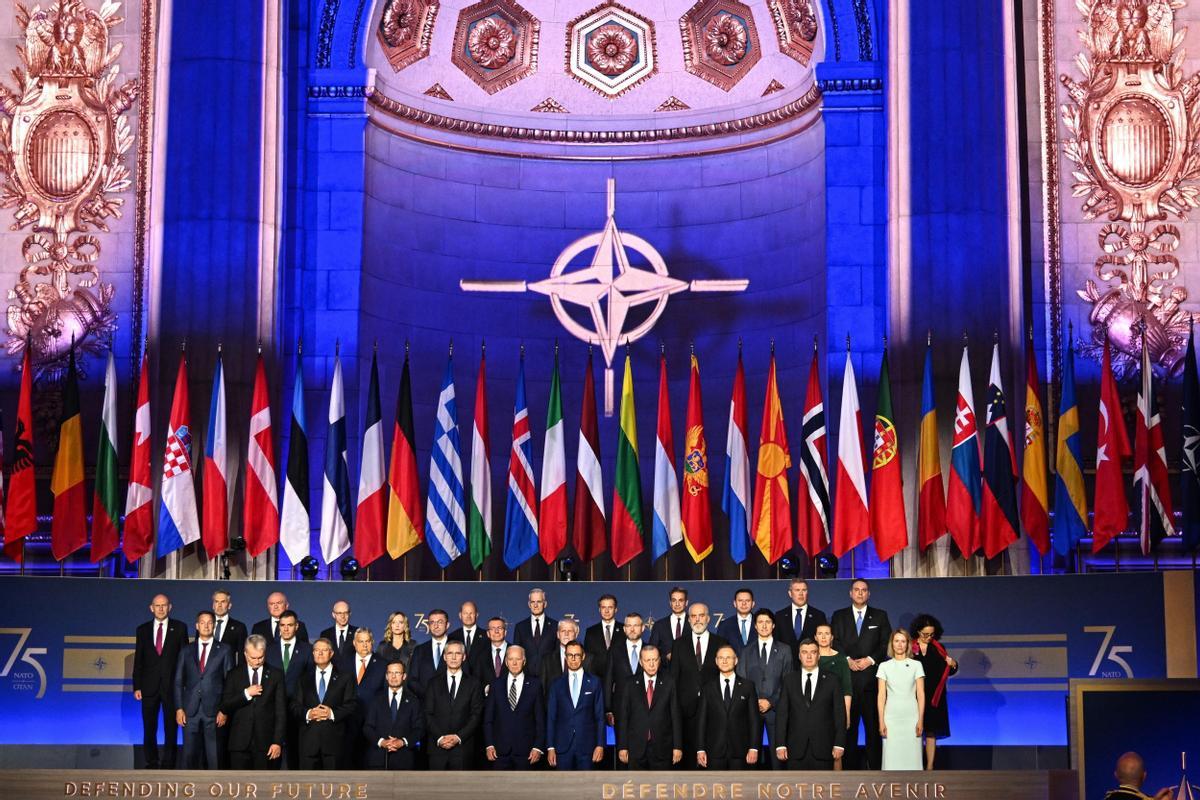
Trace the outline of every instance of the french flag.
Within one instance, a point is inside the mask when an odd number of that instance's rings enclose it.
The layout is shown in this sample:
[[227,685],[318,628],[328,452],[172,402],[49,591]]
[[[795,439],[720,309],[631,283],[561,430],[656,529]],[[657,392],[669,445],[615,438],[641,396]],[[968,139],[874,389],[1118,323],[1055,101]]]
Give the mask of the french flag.
[[964,557],[971,557],[980,547],[980,520],[982,501],[982,481],[979,443],[970,373],[968,349],[964,346],[960,367],[959,385],[956,406],[947,501],[946,523],[952,538]]
[[386,494],[383,438],[377,357],[373,355],[371,368],[365,427],[362,442],[362,451],[357,510],[357,523],[354,542],[355,556],[364,568],[382,556],[386,549]]
[[227,432],[225,384],[220,346],[218,346],[218,354],[214,375],[206,441],[203,480],[203,522],[202,539],[205,551],[210,558],[225,551],[228,545]]

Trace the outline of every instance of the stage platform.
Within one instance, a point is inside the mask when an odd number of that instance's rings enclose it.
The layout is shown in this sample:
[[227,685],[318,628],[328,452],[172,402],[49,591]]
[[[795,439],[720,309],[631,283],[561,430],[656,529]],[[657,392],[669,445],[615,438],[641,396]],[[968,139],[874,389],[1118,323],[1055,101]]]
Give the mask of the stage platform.
[[835,800],[1078,800],[1077,776],[1073,771],[851,772],[774,772],[751,778],[744,772],[544,772],[512,773],[464,772],[284,772],[267,774],[249,772],[13,770],[0,772],[0,795],[21,800],[60,800],[64,798],[183,798],[234,798],[238,800],[473,800],[529,800],[533,798],[569,798],[573,800]]

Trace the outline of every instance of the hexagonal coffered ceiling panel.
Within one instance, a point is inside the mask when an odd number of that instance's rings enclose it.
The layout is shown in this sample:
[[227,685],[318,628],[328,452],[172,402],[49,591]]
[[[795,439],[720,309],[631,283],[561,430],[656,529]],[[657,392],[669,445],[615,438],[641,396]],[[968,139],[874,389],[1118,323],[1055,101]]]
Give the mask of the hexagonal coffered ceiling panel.
[[377,33],[382,50],[390,65],[397,71],[427,56],[429,52],[435,19],[440,5],[438,0],[386,0]]
[[685,67],[689,73],[698,76],[728,92],[761,59],[761,50],[750,7],[736,0],[699,0],[680,20]]
[[454,64],[490,95],[536,72],[540,21],[513,0],[484,0],[464,9],[458,16],[451,59]]
[[567,26],[567,71],[577,80],[608,98],[616,98],[653,76],[657,70],[654,22],[611,0],[574,19]]

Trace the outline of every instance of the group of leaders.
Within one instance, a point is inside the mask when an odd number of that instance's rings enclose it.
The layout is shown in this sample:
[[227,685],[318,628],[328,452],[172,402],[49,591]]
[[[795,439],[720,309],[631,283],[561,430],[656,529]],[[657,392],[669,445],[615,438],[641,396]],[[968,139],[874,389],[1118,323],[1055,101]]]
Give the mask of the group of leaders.
[[[829,616],[808,603],[808,582],[797,578],[788,584],[789,604],[776,612],[756,607],[752,590],[739,588],[732,599],[735,612],[710,631],[710,610],[676,586],[669,591],[670,610],[649,627],[639,613],[618,614],[618,599],[607,593],[598,599],[599,620],[581,635],[576,620],[551,618],[543,589],[528,593],[529,614],[511,627],[499,616],[482,622],[475,602],[463,601],[454,631],[447,611],[433,608],[424,616],[430,639],[417,645],[403,611],[392,612],[378,640],[372,630],[352,624],[350,604],[340,600],[332,606],[332,624],[313,641],[281,591],[267,596],[267,617],[250,627],[230,616],[232,597],[224,588],[212,593],[212,607],[195,615],[194,639],[162,593],[150,601],[151,619],[137,628],[132,681],[142,711],[144,764],[147,768],[320,769],[588,769],[614,766],[606,755],[607,725],[615,730],[615,767],[633,769],[853,769],[932,769],[937,739],[950,735],[944,687],[958,666],[940,644],[941,625],[927,613],[916,616],[911,632],[892,628],[887,612],[871,605],[868,581],[853,581],[849,605]],[[176,760],[178,726],[183,728],[183,759]],[[860,721],[865,731],[865,748],[857,748]],[[157,745],[160,715],[166,743]]]

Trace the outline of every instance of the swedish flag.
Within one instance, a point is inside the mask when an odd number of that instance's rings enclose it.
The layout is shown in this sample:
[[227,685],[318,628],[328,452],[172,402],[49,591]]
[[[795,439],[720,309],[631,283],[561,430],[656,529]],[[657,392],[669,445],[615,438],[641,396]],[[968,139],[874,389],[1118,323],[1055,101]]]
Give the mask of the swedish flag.
[[1071,551],[1086,532],[1087,509],[1082,471],[1079,412],[1076,400],[1073,344],[1069,337],[1064,358],[1062,389],[1057,431],[1054,518],[1052,538],[1054,551],[1064,556]]

